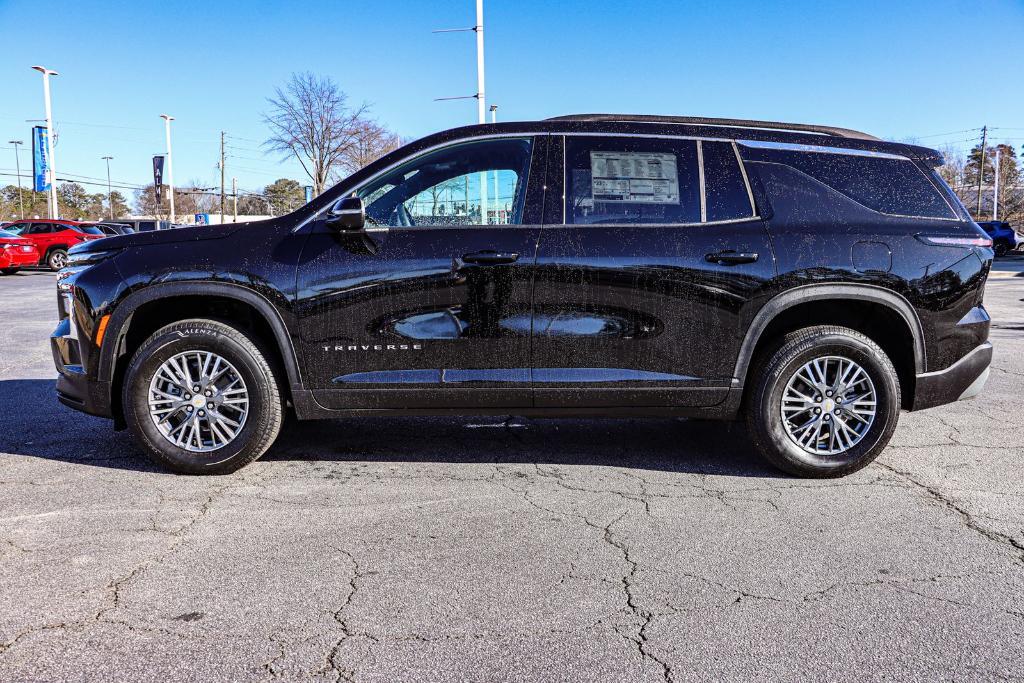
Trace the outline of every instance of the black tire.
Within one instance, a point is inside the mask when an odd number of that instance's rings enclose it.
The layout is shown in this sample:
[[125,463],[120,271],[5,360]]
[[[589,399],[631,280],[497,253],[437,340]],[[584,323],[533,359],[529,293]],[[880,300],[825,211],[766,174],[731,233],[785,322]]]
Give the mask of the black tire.
[[[831,478],[844,476],[865,467],[876,458],[887,445],[896,427],[901,405],[900,385],[896,370],[883,350],[869,338],[855,330],[836,326],[814,326],[787,334],[775,351],[763,355],[754,370],[750,393],[746,406],[746,420],[753,443],[763,456],[778,469],[797,476],[811,478]],[[874,420],[858,442],[844,452],[834,455],[824,455],[812,453],[798,445],[785,429],[782,414],[782,398],[789,381],[806,362],[825,356],[839,356],[854,361],[864,369],[875,388],[876,410]]]
[[994,247],[994,252],[997,257],[1002,257],[1006,255],[1009,251],[1009,244],[1007,241],[1000,239],[995,242]]
[[[122,392],[125,419],[135,442],[156,463],[175,472],[191,474],[226,474],[245,466],[263,455],[277,437],[283,420],[284,407],[277,379],[271,365],[256,343],[240,331],[226,324],[211,320],[193,319],[178,322],[161,328],[146,340],[134,354],[127,371]],[[193,350],[213,352],[233,365],[248,392],[249,403],[245,421],[234,438],[222,447],[206,452],[195,452],[176,446],[158,430],[149,412],[149,392],[151,379],[164,362],[180,353]]]
[[47,253],[46,261],[49,268],[54,271],[59,271],[67,262],[68,255],[66,250],[62,248],[56,248]]
[[20,268],[14,267],[6,268],[0,269],[0,273],[7,275],[12,275],[18,272]]

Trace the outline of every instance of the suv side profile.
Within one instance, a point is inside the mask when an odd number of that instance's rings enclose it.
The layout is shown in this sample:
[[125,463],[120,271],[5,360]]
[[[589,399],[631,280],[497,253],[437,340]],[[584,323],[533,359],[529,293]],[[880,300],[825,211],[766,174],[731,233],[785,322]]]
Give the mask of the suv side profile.
[[869,464],[889,442],[901,410],[919,410],[975,396],[987,380],[992,353],[983,293],[993,256],[991,243],[935,171],[939,153],[840,128],[741,120],[612,115],[580,115],[540,121],[469,126],[431,135],[384,156],[292,214],[258,222],[120,236],[76,247],[58,278],[60,321],[51,338],[60,401],[128,428],[140,448],[164,467],[187,473],[224,473],[261,457],[276,438],[286,410],[303,419],[402,414],[644,415],[746,420],[756,449],[783,471],[806,477],[839,477]]
[[35,245],[41,258],[38,264],[47,266],[54,270],[59,270],[67,264],[68,249],[80,243],[105,237],[104,233],[93,226],[75,221],[48,219],[33,219],[14,222],[3,229],[29,240]]

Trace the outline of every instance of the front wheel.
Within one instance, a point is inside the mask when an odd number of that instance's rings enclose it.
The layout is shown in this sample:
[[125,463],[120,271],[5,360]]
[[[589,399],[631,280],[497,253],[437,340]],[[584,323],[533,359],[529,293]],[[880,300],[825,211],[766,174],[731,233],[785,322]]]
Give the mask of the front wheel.
[[840,477],[863,468],[876,458],[888,443],[896,427],[901,403],[899,380],[895,369],[884,351],[868,337],[851,329],[833,326],[815,326],[788,334],[774,353],[763,358],[755,369],[753,391],[747,406],[746,417],[753,442],[766,459],[780,469],[794,475],[813,478]]
[[994,252],[997,257],[1002,257],[1006,255],[1009,251],[1009,244],[1007,241],[1000,239],[995,242],[994,247]]
[[133,356],[126,375],[122,393],[125,418],[134,440],[157,464],[177,472],[193,474],[220,474],[232,472],[257,459],[272,445],[281,427],[284,409],[275,374],[262,351],[250,338],[237,329],[216,321],[197,319],[178,322],[160,329],[147,339]]

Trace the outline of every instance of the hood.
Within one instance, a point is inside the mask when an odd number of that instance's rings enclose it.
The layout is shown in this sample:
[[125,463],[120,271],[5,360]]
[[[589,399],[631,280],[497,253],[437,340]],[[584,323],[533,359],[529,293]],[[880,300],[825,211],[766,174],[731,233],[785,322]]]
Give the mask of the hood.
[[248,224],[246,223],[209,226],[193,226],[154,231],[138,232],[125,235],[106,236],[101,239],[88,240],[72,247],[69,253],[97,252],[110,250],[121,249],[207,240],[225,238]]

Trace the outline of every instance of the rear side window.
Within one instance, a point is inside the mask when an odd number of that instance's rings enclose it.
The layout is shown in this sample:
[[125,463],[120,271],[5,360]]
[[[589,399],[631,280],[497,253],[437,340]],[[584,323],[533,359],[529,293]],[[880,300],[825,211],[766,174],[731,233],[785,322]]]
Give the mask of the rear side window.
[[754,214],[752,203],[734,146],[726,142],[701,142],[701,153],[704,165],[706,208],[706,219],[710,222],[751,218]]
[[92,235],[103,235],[104,231],[95,226],[81,226],[81,225],[74,228],[81,232]]
[[743,154],[745,159],[784,164],[796,169],[866,207],[882,213],[903,216],[951,219],[955,217],[946,201],[926,175],[911,160],[867,155],[766,148],[743,147]]
[[672,224],[701,222],[700,184],[696,141],[691,140],[579,137],[569,136],[566,140],[566,224]]

